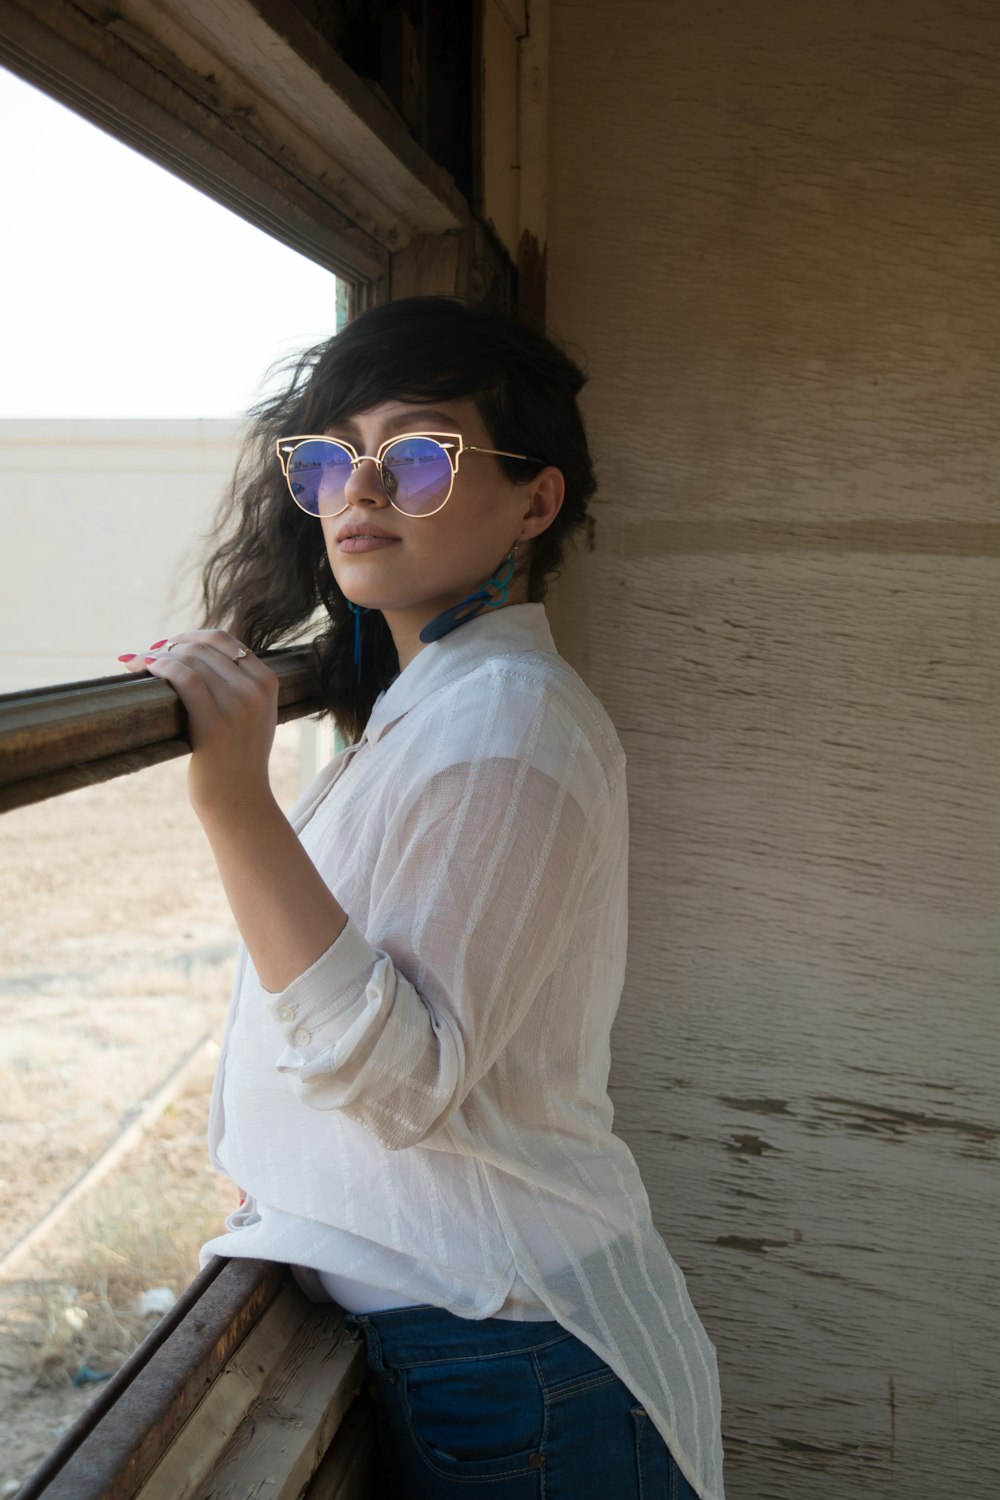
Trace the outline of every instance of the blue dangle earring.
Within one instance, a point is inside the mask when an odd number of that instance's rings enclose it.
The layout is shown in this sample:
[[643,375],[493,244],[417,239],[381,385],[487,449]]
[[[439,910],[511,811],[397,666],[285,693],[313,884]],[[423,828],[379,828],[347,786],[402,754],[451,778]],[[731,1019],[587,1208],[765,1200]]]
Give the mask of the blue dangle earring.
[[347,599],[348,609],[353,613],[355,622],[354,641],[354,660],[358,683],[361,679],[361,615],[372,612],[370,608],[359,606]]
[[429,643],[436,641],[476,616],[483,610],[497,608],[505,604],[514,572],[518,540],[514,544],[495,574],[491,577],[477,590],[463,600],[440,613],[424,626],[419,637],[422,642]]

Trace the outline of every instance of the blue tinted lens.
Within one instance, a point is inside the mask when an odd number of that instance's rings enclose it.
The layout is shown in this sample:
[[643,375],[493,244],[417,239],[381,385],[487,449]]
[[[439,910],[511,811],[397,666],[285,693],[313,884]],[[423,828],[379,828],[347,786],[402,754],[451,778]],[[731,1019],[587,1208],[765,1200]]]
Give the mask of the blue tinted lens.
[[331,441],[317,439],[306,441],[296,447],[288,464],[288,483],[296,503],[304,511],[318,517],[335,515],[346,506],[344,492],[346,483],[352,472],[351,455],[343,448]]
[[435,511],[443,505],[449,493],[452,480],[452,469],[448,454],[439,443],[429,438],[409,437],[393,443],[383,455],[382,466],[383,485],[390,500],[405,513],[417,515]]

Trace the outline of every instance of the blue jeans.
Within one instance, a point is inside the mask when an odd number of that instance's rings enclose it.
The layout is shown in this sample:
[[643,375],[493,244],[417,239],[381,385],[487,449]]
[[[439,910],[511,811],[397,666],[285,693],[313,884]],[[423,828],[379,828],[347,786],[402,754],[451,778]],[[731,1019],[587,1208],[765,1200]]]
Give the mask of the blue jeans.
[[467,1320],[429,1305],[345,1317],[345,1327],[365,1334],[372,1390],[376,1401],[381,1472],[377,1500],[440,1500],[472,1496],[479,1485],[490,1500],[696,1500],[696,1494],[675,1464],[665,1443],[633,1394],[587,1346],[554,1321]]

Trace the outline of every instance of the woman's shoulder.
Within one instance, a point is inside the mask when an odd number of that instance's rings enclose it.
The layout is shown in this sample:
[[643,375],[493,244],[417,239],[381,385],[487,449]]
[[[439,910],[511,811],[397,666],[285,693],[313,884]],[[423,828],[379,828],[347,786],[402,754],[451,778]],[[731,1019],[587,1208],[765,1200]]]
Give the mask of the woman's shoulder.
[[600,701],[566,659],[554,651],[532,650],[505,651],[482,658],[466,673],[426,699],[413,727],[432,734],[451,757],[472,760],[501,756],[524,760],[562,781],[571,769],[584,781],[597,775],[609,790],[621,776],[626,759],[615,726]]
[[580,727],[595,749],[615,763],[625,756],[613,722],[600,700],[570,663],[557,652],[527,651],[491,658],[489,664],[494,673],[502,679],[521,677],[529,698],[534,694],[548,707]]

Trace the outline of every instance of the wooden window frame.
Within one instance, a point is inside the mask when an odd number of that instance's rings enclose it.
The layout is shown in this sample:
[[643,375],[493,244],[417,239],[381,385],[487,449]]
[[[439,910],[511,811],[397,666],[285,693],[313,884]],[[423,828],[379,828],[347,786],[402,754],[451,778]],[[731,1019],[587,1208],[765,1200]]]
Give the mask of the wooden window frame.
[[430,159],[389,104],[361,80],[295,7],[270,0],[129,0],[112,11],[99,0],[0,0],[0,63],[224,204],[246,220],[351,283],[350,313],[393,296],[396,266],[407,289],[422,272],[434,291],[449,277],[457,290],[469,261],[470,209],[448,174]]

